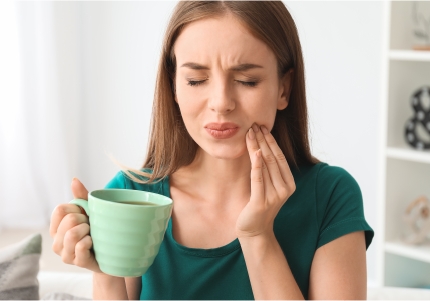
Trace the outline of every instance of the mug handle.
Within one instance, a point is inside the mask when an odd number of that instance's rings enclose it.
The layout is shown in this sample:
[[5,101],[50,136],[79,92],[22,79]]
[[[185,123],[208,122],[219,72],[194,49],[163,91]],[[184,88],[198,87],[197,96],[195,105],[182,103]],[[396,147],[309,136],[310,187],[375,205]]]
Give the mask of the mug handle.
[[86,215],[89,216],[89,211],[90,213],[88,206],[88,202],[87,200],[79,199],[73,199],[73,200],[69,202],[69,203],[77,205],[80,207],[84,209]]

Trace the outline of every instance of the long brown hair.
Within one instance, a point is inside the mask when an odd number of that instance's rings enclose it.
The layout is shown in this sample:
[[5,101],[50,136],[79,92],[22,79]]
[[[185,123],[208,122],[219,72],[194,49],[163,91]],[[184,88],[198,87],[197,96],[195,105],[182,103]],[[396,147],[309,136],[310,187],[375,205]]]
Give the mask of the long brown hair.
[[[311,165],[321,162],[311,155],[308,137],[308,117],[306,99],[303,56],[296,26],[288,10],[281,1],[180,1],[176,6],[171,17],[166,30],[157,74],[150,130],[149,143],[146,158],[141,170],[137,170],[124,166],[116,161],[126,175],[132,180],[139,183],[148,183],[156,182],[173,173],[181,167],[188,165],[194,160],[198,146],[186,130],[178,105],[175,101],[174,85],[176,68],[176,60],[173,45],[184,27],[191,22],[210,17],[219,17],[231,12],[252,34],[267,44],[275,54],[278,64],[277,68],[279,79],[292,68],[293,72],[289,104],[285,110],[277,110],[272,133],[285,156],[290,167],[298,169],[300,165]],[[139,175],[149,179],[147,180],[135,176]]]

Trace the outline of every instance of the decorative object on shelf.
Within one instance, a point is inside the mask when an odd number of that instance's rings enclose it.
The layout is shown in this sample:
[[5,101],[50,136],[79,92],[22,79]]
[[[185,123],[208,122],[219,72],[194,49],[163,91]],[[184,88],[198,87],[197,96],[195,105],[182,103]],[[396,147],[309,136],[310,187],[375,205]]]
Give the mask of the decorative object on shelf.
[[[413,48],[415,50],[430,50],[430,5],[424,1],[422,2],[410,1],[413,6],[413,11],[412,16],[413,14],[414,28],[414,35],[419,44],[420,45],[414,45]],[[427,18],[425,17],[427,14]]]
[[430,202],[427,197],[421,196],[409,204],[403,216],[403,220],[408,226],[411,231],[411,234],[407,235],[403,242],[410,244],[419,244],[424,242],[430,233]]
[[427,96],[428,99],[430,99],[430,86],[423,86],[413,93],[411,100],[411,105],[414,111],[414,116],[407,121],[405,128],[405,138],[408,144],[416,149],[421,150],[430,149],[430,142],[426,142],[421,139],[417,134],[417,127],[420,123],[427,132],[430,138],[430,107],[426,108],[423,105],[423,98]]

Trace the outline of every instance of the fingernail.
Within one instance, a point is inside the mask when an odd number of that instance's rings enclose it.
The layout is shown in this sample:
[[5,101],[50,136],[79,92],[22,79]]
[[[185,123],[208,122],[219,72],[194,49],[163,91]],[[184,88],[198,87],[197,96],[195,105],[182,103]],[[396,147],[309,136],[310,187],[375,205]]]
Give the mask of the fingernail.
[[255,134],[252,128],[250,128],[248,132],[248,135],[250,139],[255,139]]
[[253,131],[256,133],[259,131],[258,126],[255,124],[253,124],[252,127]]
[[78,178],[74,177],[72,180],[72,182]]
[[265,126],[261,126],[261,130],[264,134],[268,134],[269,132]]

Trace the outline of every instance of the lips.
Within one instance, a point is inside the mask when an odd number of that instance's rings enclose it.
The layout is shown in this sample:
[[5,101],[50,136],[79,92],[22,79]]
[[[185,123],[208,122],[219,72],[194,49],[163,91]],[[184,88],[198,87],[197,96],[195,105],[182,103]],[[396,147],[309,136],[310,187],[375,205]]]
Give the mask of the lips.
[[239,130],[239,125],[238,125],[234,123],[210,123],[204,126],[206,131],[214,138],[219,139],[225,139],[233,137]]
[[234,129],[239,127],[240,126],[234,123],[226,122],[228,123],[210,123],[204,126],[205,128],[213,130],[222,131],[229,129]]

